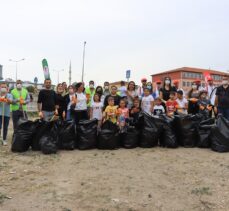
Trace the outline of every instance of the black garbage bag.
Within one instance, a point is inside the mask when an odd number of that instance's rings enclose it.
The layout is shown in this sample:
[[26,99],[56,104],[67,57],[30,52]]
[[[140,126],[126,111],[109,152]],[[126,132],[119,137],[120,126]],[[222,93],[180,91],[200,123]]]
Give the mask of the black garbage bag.
[[41,151],[45,154],[53,154],[57,152],[58,148],[58,144],[59,128],[59,123],[57,122],[47,122],[47,129],[43,135],[40,139],[39,141],[41,149]]
[[213,127],[211,131],[210,138],[211,144],[211,148],[213,151],[222,152],[229,152],[229,122],[227,119],[220,115],[218,118],[216,127]]
[[22,119],[21,118],[18,122],[17,127],[13,135],[12,145],[11,148],[12,152],[24,152],[28,150],[31,145],[31,143],[34,131],[34,125],[33,121],[26,120]]
[[175,132],[177,136],[179,145],[186,147],[195,147],[197,143],[197,135],[199,124],[203,119],[203,115],[199,114],[193,115],[188,114],[190,115],[175,115],[174,126]]
[[137,130],[137,128],[133,126],[128,126],[126,132],[121,134],[120,133],[121,144],[123,147],[128,149],[135,148],[138,146],[139,140],[139,130]]
[[170,148],[176,148],[178,147],[178,143],[176,135],[174,128],[174,117],[169,117],[165,115],[161,115],[160,117],[163,121],[164,119],[163,126],[163,131],[160,136],[160,146]]
[[159,138],[163,128],[163,119],[162,121],[159,117],[153,116],[151,116],[145,113],[142,113],[142,115],[139,120],[140,120],[141,130],[140,137],[139,146],[143,148],[149,148],[154,147],[158,145]]
[[109,149],[111,150],[119,148],[120,144],[120,140],[119,131],[117,125],[113,123],[110,121],[106,121],[102,126],[98,136],[98,149]]
[[97,144],[97,119],[91,119],[93,120],[88,120],[80,121],[78,125],[77,126],[77,130],[78,144],[78,148],[81,150],[92,149],[96,148]]
[[211,119],[208,119],[204,121],[202,121],[199,125],[197,137],[197,146],[201,148],[209,148],[211,144],[210,141],[210,136],[209,138],[211,131],[211,130],[214,126],[215,128],[215,119],[213,118],[209,118]]
[[62,149],[69,150],[73,150],[75,148],[76,132],[75,126],[74,122],[70,121],[66,122],[63,122],[60,128],[59,135],[59,148]]
[[34,121],[34,132],[31,145],[33,151],[39,151],[41,150],[40,145],[40,140],[43,135],[46,131],[47,130],[49,130],[49,126],[48,122],[44,121],[40,119],[38,119]]

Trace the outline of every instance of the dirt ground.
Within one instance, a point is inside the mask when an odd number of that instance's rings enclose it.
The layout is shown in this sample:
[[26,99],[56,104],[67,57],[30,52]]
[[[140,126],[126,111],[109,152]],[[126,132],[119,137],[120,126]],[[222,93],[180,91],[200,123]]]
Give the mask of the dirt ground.
[[83,210],[90,211],[108,211],[113,210],[136,211],[151,211],[158,210],[165,211],[208,210],[229,210],[229,153],[225,154],[216,153],[208,149],[189,148],[167,149],[159,148],[143,149],[139,148],[126,150],[122,149],[111,151],[90,150],[88,151],[61,151],[55,155],[44,155],[39,152],[28,152],[20,154],[10,152],[10,146],[6,147],[0,146],[0,211],[24,211],[39,210],[56,211],[79,211]]

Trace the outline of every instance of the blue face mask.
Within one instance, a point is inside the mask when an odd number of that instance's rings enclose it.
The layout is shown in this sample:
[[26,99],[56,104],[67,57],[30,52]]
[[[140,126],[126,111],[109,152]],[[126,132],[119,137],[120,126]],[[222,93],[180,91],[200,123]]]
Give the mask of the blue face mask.
[[147,87],[150,91],[152,88],[151,86],[147,86]]

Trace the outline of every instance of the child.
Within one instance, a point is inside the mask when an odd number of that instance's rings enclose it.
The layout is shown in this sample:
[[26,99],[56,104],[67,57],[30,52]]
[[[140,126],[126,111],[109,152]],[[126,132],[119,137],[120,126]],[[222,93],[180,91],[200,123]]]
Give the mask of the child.
[[177,93],[177,97],[176,101],[178,104],[176,108],[177,108],[177,113],[180,114],[185,114],[189,113],[187,111],[188,107],[188,103],[187,99],[183,96],[183,92],[182,90],[178,90]]
[[150,95],[150,90],[148,88],[144,88],[144,94],[142,98],[141,106],[142,110],[143,111],[151,115],[153,110],[154,103],[154,99],[152,95]]
[[153,114],[157,116],[158,116],[165,113],[165,110],[163,106],[162,107],[162,102],[160,98],[159,97],[155,99],[155,104],[153,108]]
[[96,93],[93,98],[93,99],[90,110],[90,119],[97,119],[98,121],[98,129],[100,129],[101,128],[102,118],[103,103],[101,102],[100,95],[97,93]]
[[68,94],[65,95],[65,106],[66,120],[68,121],[73,120],[73,116],[75,105],[76,107],[77,100],[77,96],[75,92],[74,88],[71,84],[68,88]]
[[131,109],[130,113],[130,117],[134,118],[133,119],[133,122],[136,123],[138,122],[139,118],[139,114],[141,111],[140,102],[139,98],[135,98],[133,102],[134,105],[133,106]]
[[125,128],[127,121],[128,123],[129,115],[129,110],[126,106],[126,101],[124,99],[120,100],[120,102],[119,107],[117,111],[118,117],[118,124],[120,128],[120,131],[121,133],[124,132],[124,128]]
[[[6,83],[4,83],[0,84],[0,135],[1,134],[2,134],[2,139],[1,137],[2,143],[5,147],[7,144],[7,137],[8,129],[10,118],[10,103],[12,103],[12,99],[13,101],[12,95],[8,93],[8,88]],[[2,128],[4,129],[2,130],[1,130]],[[2,131],[4,132],[1,133],[1,132]]]
[[199,113],[203,114],[206,119],[209,118],[211,118],[212,112],[211,114],[212,110],[212,106],[211,103],[209,99],[207,99],[207,92],[208,91],[204,90],[200,92],[199,99],[197,103],[199,107]]
[[105,110],[105,116],[104,120],[109,120],[115,124],[117,123],[117,106],[114,105],[114,99],[113,97],[109,97],[108,100],[108,105]]
[[125,85],[125,82],[123,81],[122,80],[120,84],[121,86],[118,90],[120,93],[121,98],[126,98],[127,96],[127,89]]
[[176,96],[176,93],[173,91],[171,91],[170,94],[170,98],[166,103],[167,114],[169,117],[173,116],[176,111],[176,108],[178,105],[177,101],[175,100]]

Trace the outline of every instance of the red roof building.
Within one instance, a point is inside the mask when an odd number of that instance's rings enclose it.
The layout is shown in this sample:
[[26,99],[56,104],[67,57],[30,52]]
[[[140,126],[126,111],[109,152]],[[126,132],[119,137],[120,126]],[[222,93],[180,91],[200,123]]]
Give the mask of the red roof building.
[[179,87],[186,91],[190,89],[191,87],[191,83],[196,80],[199,79],[201,82],[201,84],[204,88],[205,84],[204,73],[209,73],[214,82],[214,83],[216,86],[221,84],[222,78],[224,75],[228,75],[229,77],[229,73],[224,72],[215,70],[205,69],[196,68],[188,67],[181,67],[183,68],[179,68],[171,70],[158,73],[151,75],[152,77],[152,82],[155,86],[157,80],[165,81],[164,80],[165,77],[169,77],[172,79],[172,83],[175,80],[179,81]]

